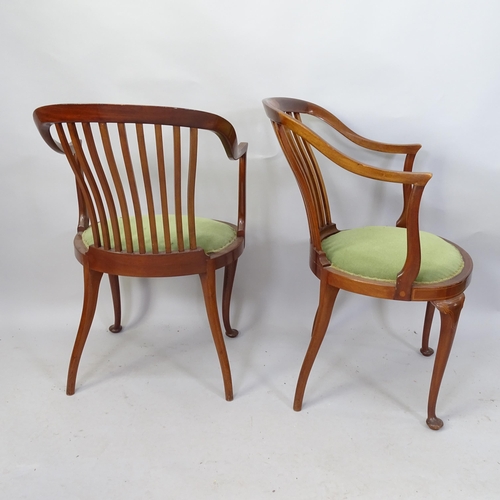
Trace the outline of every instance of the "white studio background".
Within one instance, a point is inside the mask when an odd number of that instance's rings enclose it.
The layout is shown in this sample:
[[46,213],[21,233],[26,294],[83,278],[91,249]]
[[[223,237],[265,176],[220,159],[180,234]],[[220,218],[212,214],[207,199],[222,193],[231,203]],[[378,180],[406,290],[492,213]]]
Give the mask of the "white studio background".
[[[75,332],[82,298],[81,270],[73,255],[72,242],[77,215],[72,176],[64,158],[50,151],[38,135],[30,115],[37,106],[61,102],[101,102],[167,105],[201,109],[221,114],[233,123],[241,141],[249,142],[248,180],[248,242],[236,276],[235,305],[238,329],[259,322],[263,325],[298,321],[310,329],[317,299],[318,282],[308,269],[308,232],[299,193],[261,105],[262,97],[287,96],[308,99],[326,107],[362,135],[385,142],[418,142],[424,145],[414,168],[435,173],[423,198],[422,227],[457,242],[470,252],[476,264],[465,312],[471,318],[498,316],[500,231],[498,226],[500,172],[497,153],[500,70],[499,4],[492,0],[383,0],[376,2],[369,0],[254,0],[248,3],[231,0],[141,0],[59,0],[2,2],[0,6],[0,101],[2,245],[0,304],[3,325],[15,325],[23,322],[64,321]],[[142,282],[136,287],[125,284],[125,320],[139,316],[135,300],[179,304],[167,313],[184,315],[195,309],[204,315],[198,283],[194,279],[169,286]],[[370,195],[336,185],[331,188],[337,195],[332,203],[344,228],[352,221],[368,224],[382,214],[389,224],[399,216],[396,192],[388,193],[392,218],[387,220],[378,188]],[[215,176],[225,176],[229,166],[213,167]],[[337,202],[345,198],[349,211]],[[153,291],[162,289],[160,300]]]

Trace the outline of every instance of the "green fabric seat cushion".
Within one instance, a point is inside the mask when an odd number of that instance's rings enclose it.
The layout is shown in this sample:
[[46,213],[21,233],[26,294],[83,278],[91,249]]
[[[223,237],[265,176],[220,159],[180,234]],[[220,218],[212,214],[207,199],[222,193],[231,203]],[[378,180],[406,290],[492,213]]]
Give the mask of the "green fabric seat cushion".
[[[333,268],[354,275],[370,279],[385,281],[395,281],[405,262],[407,253],[407,244],[406,229],[402,228],[379,226],[371,226],[342,231],[327,238],[322,242],[322,248]],[[420,235],[421,251],[421,267],[415,282],[422,283],[436,283],[452,278],[460,273],[464,265],[463,259],[457,248],[436,235],[421,231]]]
[[[233,227],[225,223],[206,218],[196,217],[195,222],[197,246],[202,249],[207,253],[212,253],[222,250],[236,239],[236,233]],[[165,251],[165,241],[163,227],[163,217],[160,215],[156,215],[156,227],[158,238],[158,245],[160,253]],[[151,232],[148,216],[143,216],[142,219],[144,230],[146,252],[152,252]],[[172,251],[178,251],[175,216],[170,214],[169,219],[170,234]],[[138,252],[139,250],[137,226],[135,217],[130,217],[131,232],[134,251]],[[87,248],[94,243],[92,228],[88,227],[82,234],[82,240]],[[188,227],[187,216],[183,216],[183,230],[184,248],[189,250]],[[119,218],[119,225],[122,249],[126,250],[126,244],[123,219]],[[109,231],[111,243],[111,248],[114,248],[114,238],[110,223],[108,222]],[[102,232],[101,225],[99,222],[99,230],[102,243]]]

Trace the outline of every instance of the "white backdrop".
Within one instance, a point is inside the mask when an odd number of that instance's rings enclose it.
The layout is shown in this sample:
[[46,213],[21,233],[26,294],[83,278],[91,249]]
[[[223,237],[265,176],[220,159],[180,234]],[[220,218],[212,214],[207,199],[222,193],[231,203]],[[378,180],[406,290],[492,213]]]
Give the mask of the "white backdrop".
[[[223,115],[235,125],[240,140],[249,142],[248,181],[248,243],[236,276],[235,311],[241,329],[258,320],[265,324],[298,320],[310,327],[317,298],[317,281],[308,269],[308,235],[300,196],[262,108],[261,98],[280,95],[303,98],[325,106],[364,136],[388,142],[418,142],[424,145],[414,168],[435,173],[423,198],[422,227],[455,241],[470,252],[476,264],[465,310],[469,316],[498,315],[500,230],[498,225],[500,172],[497,152],[500,75],[498,19],[500,8],[495,0],[310,0],[306,3],[292,0],[213,1],[191,0],[84,0],[19,0],[0,4],[1,188],[2,230],[0,309],[4,324],[53,319],[67,310],[69,328],[76,327],[82,292],[81,270],[72,253],[72,239],[77,220],[73,183],[66,161],[49,150],[37,134],[30,115],[35,107],[55,102],[104,102],[167,105],[201,109]],[[157,287],[162,287],[162,303],[180,301],[176,313],[204,309],[197,281],[179,281],[178,287],[145,283],[135,287],[125,282],[125,319],[138,316],[132,297],[145,304],[140,288],[154,304]],[[356,216],[356,222],[371,223],[369,215],[377,216],[383,192],[376,191],[366,202],[336,184],[334,205],[343,227]],[[354,212],[340,207],[337,200],[356,201]],[[220,167],[215,174],[223,176],[229,167]],[[183,296],[185,291],[195,293],[189,301]],[[400,214],[394,209],[390,223]]]

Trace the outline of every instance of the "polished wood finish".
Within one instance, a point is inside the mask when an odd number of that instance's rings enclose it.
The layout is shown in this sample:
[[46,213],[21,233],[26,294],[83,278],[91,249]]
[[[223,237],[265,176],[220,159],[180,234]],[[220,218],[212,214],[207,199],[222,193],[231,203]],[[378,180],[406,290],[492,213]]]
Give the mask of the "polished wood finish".
[[[74,239],[75,255],[84,268],[84,297],[82,313],[68,372],[67,394],[74,394],[78,367],[95,312],[102,274],[109,274],[114,310],[114,321],[109,330],[115,334],[122,330],[119,276],[146,277],[164,277],[196,274],[200,276],[208,318],[221,368],[226,400],[232,400],[233,392],[230,368],[220,323],[216,294],[216,269],[225,268],[222,297],[222,314],[227,336],[234,337],[239,333],[230,325],[229,310],[237,260],[243,251],[245,238],[246,143],[239,143],[233,126],[220,116],[200,111],[153,106],[86,104],[60,104],[37,108],[34,113],[34,121],[45,142],[56,152],[65,154],[75,176],[77,188],[78,214],[77,232]],[[233,227],[237,235],[236,240],[222,250],[207,254],[197,244],[195,225],[195,192],[200,130],[217,134],[228,158],[239,162],[237,222]],[[170,235],[169,215],[174,215],[178,247],[174,252]],[[162,214],[165,250],[160,250],[156,215]],[[82,232],[91,227],[94,243],[87,249],[82,240]],[[151,250],[147,244],[143,218],[147,218],[150,231]],[[135,220],[137,248],[133,246],[132,216]],[[183,216],[187,216],[187,231],[182,226]],[[124,227],[121,235],[120,221]]]
[[[428,345],[434,309],[439,309],[441,316],[441,330],[429,395],[427,424],[432,429],[438,429],[444,424],[435,414],[437,398],[464,300],[464,291],[469,284],[472,271],[472,260],[466,252],[455,244],[464,261],[464,268],[456,277],[438,283],[424,284],[414,282],[420,270],[421,253],[420,246],[419,210],[424,188],[433,175],[426,172],[412,172],[416,154],[421,146],[417,144],[397,145],[377,142],[358,135],[327,110],[307,101],[288,98],[270,98],[263,101],[266,114],[270,119],[282,149],[295,176],[304,202],[310,233],[310,268],[320,281],[320,297],[309,346],[299,375],[293,407],[296,411],[300,411],[309,374],[329,324],[331,314],[339,289],[373,297],[409,301],[428,301],[424,324],[421,351],[424,356],[431,356],[434,351]],[[406,260],[394,283],[363,278],[333,269],[321,248],[322,240],[340,231],[332,221],[327,193],[320,167],[315,155],[315,149],[335,164],[356,175],[384,182],[399,183],[403,189],[402,211],[395,225],[406,229],[407,239],[407,255]],[[360,162],[344,154],[302,122],[302,115],[309,115],[317,118],[358,146],[374,151],[391,154],[404,155],[403,171],[388,170]]]

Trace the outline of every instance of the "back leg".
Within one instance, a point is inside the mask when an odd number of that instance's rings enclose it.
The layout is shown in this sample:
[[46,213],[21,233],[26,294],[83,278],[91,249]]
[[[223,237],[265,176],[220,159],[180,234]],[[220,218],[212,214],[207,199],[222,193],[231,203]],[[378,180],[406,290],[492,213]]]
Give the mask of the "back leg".
[[110,273],[109,278],[110,286],[112,295],[114,311],[114,323],[109,327],[109,331],[113,333],[117,333],[122,330],[121,321],[121,301],[120,292],[119,279],[117,275],[111,275]]
[[102,277],[102,273],[91,270],[84,266],[84,298],[81,318],[74,346],[70,360],[67,382],[67,395],[73,395],[75,392],[76,379],[79,363],[94,316],[96,308],[100,282]]
[[420,352],[425,356],[430,356],[434,353],[433,349],[429,347],[429,339],[435,307],[430,301],[427,304],[424,323],[423,329],[422,342],[422,346]]
[[226,400],[230,402],[233,398],[233,392],[232,381],[229,362],[220,323],[217,304],[215,271],[214,267],[209,265],[206,273],[200,275],[206,309],[211,331],[221,368]]
[[225,267],[224,274],[223,292],[222,301],[222,317],[224,326],[226,331],[226,335],[233,338],[237,336],[239,332],[231,327],[230,320],[230,303],[234,280],[237,264],[237,259],[235,261],[229,264]]

